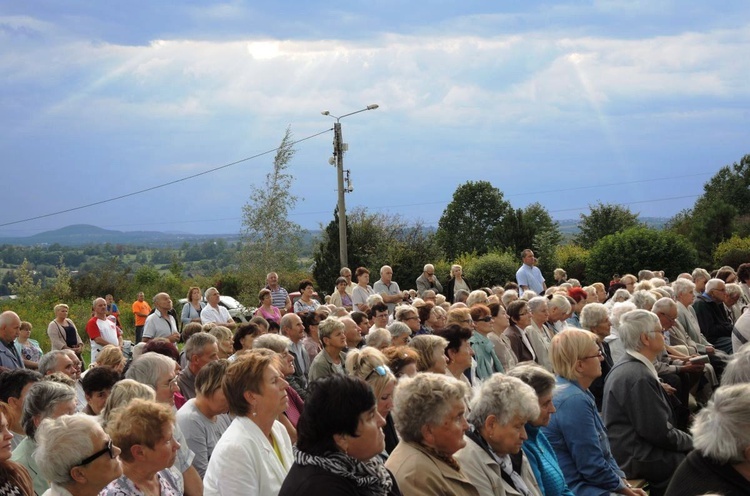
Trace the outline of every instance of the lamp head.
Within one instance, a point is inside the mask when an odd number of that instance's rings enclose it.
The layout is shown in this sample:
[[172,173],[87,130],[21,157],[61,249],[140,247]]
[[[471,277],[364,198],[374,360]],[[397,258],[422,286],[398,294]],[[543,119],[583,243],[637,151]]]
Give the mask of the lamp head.
[[373,110],[379,108],[379,105],[377,104],[372,104],[367,106],[367,110]]
[[325,116],[331,115],[330,114],[330,112],[326,110],[327,111],[322,111],[321,114]]

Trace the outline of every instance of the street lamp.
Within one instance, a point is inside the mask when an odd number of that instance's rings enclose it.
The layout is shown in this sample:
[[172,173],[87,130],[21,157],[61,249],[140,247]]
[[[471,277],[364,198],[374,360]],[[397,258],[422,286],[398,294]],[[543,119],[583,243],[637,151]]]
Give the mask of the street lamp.
[[340,120],[345,117],[366,111],[377,109],[380,106],[376,104],[370,104],[366,108],[337,117],[326,110],[321,112],[322,115],[329,116],[337,120],[334,126],[333,154],[336,162],[338,186],[338,204],[339,226],[340,262],[342,268],[348,266],[347,240],[346,225],[345,194],[344,179],[343,156],[345,149],[345,145],[342,141],[342,136]]

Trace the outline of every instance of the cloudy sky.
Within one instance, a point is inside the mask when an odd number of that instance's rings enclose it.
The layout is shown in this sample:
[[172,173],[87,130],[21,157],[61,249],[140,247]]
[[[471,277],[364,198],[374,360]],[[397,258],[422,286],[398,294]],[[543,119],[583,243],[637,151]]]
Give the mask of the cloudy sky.
[[[344,141],[349,144],[344,167],[351,170],[354,191],[347,196],[347,208],[362,207],[435,226],[456,187],[467,180],[488,180],[517,208],[539,201],[558,219],[575,218],[597,201],[622,203],[645,216],[669,217],[691,205],[713,173],[750,152],[750,3],[744,0],[722,2],[614,0],[580,2],[396,1],[203,2],[188,0],[109,2],[86,0],[0,1],[0,159],[3,185],[0,235],[27,235],[80,222],[118,230],[185,231],[195,233],[236,233],[252,186],[261,187],[274,155],[268,154],[145,193],[129,195],[267,152],[278,145],[288,125],[299,143],[289,171],[295,176],[293,192],[301,198],[291,218],[308,229],[330,222],[336,202],[336,173],[330,165],[334,119],[320,115],[323,109],[339,116],[377,103],[380,108],[342,119]],[[126,198],[35,220],[24,220],[122,196]]]

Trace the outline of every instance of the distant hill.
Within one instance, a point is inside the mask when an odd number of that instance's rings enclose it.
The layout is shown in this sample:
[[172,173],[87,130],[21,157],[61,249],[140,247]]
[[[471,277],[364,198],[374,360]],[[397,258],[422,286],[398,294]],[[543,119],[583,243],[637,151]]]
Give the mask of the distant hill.
[[167,233],[155,231],[124,231],[110,230],[91,225],[79,224],[64,227],[56,230],[48,231],[25,237],[0,237],[0,244],[8,244],[25,246],[58,244],[66,246],[81,246],[89,244],[102,244],[106,243],[160,247],[179,246],[185,242],[191,243],[200,242],[211,239],[223,238],[230,242],[238,240],[239,234],[223,234],[201,235],[186,233]]
[[[557,222],[559,223],[561,232],[564,235],[576,235],[579,231],[579,225],[580,219],[558,219]],[[668,218],[654,217],[639,217],[639,221],[643,222],[649,227],[656,229],[663,229],[669,219]]]

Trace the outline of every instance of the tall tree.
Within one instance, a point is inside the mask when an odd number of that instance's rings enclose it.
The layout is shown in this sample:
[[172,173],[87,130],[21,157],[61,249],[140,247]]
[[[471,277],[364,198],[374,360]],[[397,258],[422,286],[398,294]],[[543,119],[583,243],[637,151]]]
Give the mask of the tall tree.
[[626,207],[614,204],[603,204],[600,202],[594,206],[590,206],[590,213],[587,215],[582,213],[579,227],[580,231],[575,237],[575,242],[588,250],[602,238],[608,235],[617,233],[633,227],[639,226],[638,215],[633,213]]
[[469,182],[459,186],[453,194],[453,198],[444,211],[439,221],[436,239],[448,258],[452,260],[464,253],[476,252],[483,254],[494,248],[503,248],[511,246],[504,227],[509,218],[513,213],[510,203],[504,199],[501,191],[486,181]]
[[269,271],[290,270],[296,269],[301,240],[301,227],[288,219],[289,211],[294,207],[299,198],[290,192],[294,177],[288,173],[288,166],[296,151],[293,146],[293,137],[288,127],[280,145],[276,151],[272,171],[268,173],[262,186],[252,186],[250,200],[243,208],[242,234],[244,247],[242,259],[242,270],[263,275]]

